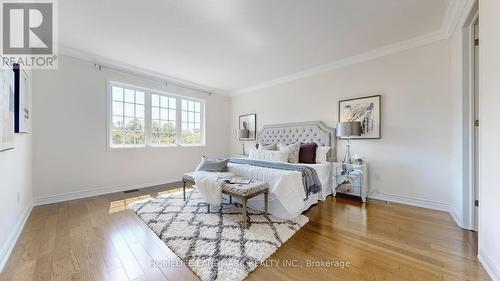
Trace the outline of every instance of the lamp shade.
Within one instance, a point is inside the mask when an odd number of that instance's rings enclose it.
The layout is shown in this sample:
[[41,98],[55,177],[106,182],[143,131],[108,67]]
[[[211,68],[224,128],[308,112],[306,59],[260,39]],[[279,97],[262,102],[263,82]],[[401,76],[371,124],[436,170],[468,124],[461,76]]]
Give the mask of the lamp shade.
[[337,122],[336,133],[337,137],[361,136],[361,122],[339,122],[338,124]]
[[238,132],[238,136],[240,139],[244,139],[249,138],[250,130],[246,129],[239,129]]

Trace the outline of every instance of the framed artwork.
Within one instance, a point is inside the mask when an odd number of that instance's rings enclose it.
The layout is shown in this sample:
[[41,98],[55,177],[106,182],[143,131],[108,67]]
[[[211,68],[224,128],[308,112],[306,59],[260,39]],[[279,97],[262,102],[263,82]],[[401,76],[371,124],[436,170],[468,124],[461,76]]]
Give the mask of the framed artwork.
[[31,101],[28,77],[27,73],[22,69],[21,70],[18,64],[14,64],[15,89],[14,98],[14,133],[29,133],[30,131],[31,105]]
[[0,67],[0,152],[3,151],[9,150],[14,148],[13,144],[14,120],[13,121],[14,115],[14,73],[12,69],[4,67]]
[[348,122],[357,121],[361,122],[361,128],[362,132],[361,136],[354,136],[350,139],[381,139],[381,95],[370,96],[343,100],[339,101],[339,122]]
[[244,135],[249,137],[242,137],[242,134],[239,135],[239,140],[242,141],[252,141],[256,140],[256,114],[245,114],[247,115],[243,115],[239,116],[239,131],[245,130],[248,133]]

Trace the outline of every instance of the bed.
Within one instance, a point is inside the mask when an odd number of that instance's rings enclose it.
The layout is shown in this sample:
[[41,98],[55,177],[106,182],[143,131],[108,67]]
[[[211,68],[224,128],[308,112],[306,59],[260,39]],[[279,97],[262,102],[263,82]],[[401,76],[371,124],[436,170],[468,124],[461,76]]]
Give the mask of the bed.
[[[239,164],[229,163],[228,170],[237,176],[263,181],[269,183],[269,202],[268,213],[284,219],[293,219],[319,201],[324,200],[328,195],[332,194],[332,184],[331,179],[332,167],[332,163],[316,164],[292,164],[309,166],[315,170],[321,183],[322,187],[321,192],[314,194],[310,194],[307,199],[302,179],[302,174],[296,171],[282,170],[256,166],[245,164]],[[276,143],[280,143],[291,144],[297,142],[314,142],[321,146],[329,146],[332,148],[328,155],[328,160],[331,162],[335,161],[336,154],[335,137],[335,129],[327,127],[320,121],[307,122],[271,125],[264,126],[262,130],[257,134],[257,143],[266,145]],[[248,200],[249,207],[259,210],[264,210],[264,201],[259,196]]]

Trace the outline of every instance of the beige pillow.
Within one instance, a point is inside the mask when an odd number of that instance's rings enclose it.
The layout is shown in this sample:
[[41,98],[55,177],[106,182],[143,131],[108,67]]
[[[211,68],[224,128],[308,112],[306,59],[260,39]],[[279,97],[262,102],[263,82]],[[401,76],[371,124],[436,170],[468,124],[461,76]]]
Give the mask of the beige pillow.
[[288,159],[288,151],[269,150],[265,150],[253,149],[249,152],[249,159],[258,160],[277,162],[282,162],[286,163]]
[[331,148],[330,146],[318,146],[316,150],[316,163],[328,163],[327,160],[327,155]]
[[277,148],[277,144],[275,143],[267,145],[263,144],[259,144],[258,149],[261,150],[278,150]]
[[296,143],[288,145],[281,143],[278,144],[278,150],[283,151],[288,151],[288,162],[291,163],[297,163],[299,162],[299,158],[300,144],[299,142]]

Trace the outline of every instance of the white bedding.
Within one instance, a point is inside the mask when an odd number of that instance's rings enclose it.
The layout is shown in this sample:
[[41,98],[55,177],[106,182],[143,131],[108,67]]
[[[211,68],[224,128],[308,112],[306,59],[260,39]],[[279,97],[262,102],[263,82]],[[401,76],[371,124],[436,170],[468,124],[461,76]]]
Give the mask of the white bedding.
[[[269,183],[269,200],[268,213],[284,219],[293,219],[312,205],[332,194],[331,175],[332,167],[332,163],[320,164],[293,164],[296,165],[305,165],[315,169],[322,185],[322,191],[317,194],[310,194],[308,200],[304,201],[306,197],[302,180],[302,173],[297,171],[280,170],[243,164],[228,163],[228,171],[233,173],[237,176],[263,181]],[[248,201],[249,207],[259,210],[264,210],[264,200],[263,196],[256,196]]]

